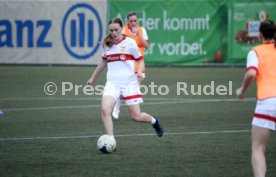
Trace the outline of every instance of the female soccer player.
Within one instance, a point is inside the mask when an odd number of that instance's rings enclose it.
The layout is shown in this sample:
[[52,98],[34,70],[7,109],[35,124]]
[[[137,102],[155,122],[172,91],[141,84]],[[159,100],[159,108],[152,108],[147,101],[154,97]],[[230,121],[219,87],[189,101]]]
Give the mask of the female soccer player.
[[[127,18],[127,26],[126,24],[123,28],[123,34],[124,34],[130,37],[135,40],[140,52],[144,58],[144,52],[149,46],[149,40],[148,35],[146,29],[140,26],[139,25],[139,19],[137,13],[133,11],[132,11],[128,13]],[[118,119],[119,117],[121,103],[120,99],[118,99],[113,109],[112,116],[113,118]],[[145,75],[145,64],[143,64],[142,69],[143,73],[141,78],[140,76],[138,79],[139,84],[141,85],[142,81],[146,76]],[[135,73],[137,73],[140,66],[139,67],[138,61],[136,61],[135,66]]]
[[260,24],[260,33],[259,37],[262,42],[262,44],[255,47],[248,53],[247,60],[247,70],[244,76],[241,87],[236,90],[237,96],[241,99],[243,98],[243,94],[247,89],[252,82],[256,76],[257,82],[257,102],[253,120],[252,123],[252,154],[251,158],[254,176],[257,177],[265,177],[266,171],[266,167],[265,152],[268,141],[270,136],[271,130],[275,131],[276,127],[276,61],[276,45],[275,38],[273,41],[273,37],[275,37],[275,24],[271,21],[265,21]]
[[87,82],[91,86],[101,71],[107,66],[107,81],[104,90],[102,100],[102,119],[105,130],[108,135],[113,136],[113,124],[111,114],[113,108],[116,100],[121,97],[124,99],[130,113],[131,118],[135,121],[140,122],[146,122],[151,123],[157,134],[160,138],[163,134],[163,129],[158,118],[150,115],[144,112],[141,112],[139,104],[143,102],[139,89],[138,77],[142,77],[142,67],[140,67],[136,75],[134,71],[135,61],[138,61],[140,66],[143,66],[143,57],[141,54],[135,41],[129,37],[123,35],[122,30],[123,25],[121,19],[117,18],[113,18],[109,23],[109,29],[110,33],[104,40],[103,48],[102,53],[102,60],[93,73],[91,77]]

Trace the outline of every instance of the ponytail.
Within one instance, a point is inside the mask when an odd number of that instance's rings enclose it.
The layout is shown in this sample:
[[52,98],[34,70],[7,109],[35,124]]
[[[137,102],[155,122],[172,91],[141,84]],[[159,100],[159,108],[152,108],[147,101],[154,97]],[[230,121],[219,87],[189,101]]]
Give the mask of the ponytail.
[[113,44],[111,34],[108,34],[105,38],[103,42],[103,47],[105,45],[109,47],[112,47]]

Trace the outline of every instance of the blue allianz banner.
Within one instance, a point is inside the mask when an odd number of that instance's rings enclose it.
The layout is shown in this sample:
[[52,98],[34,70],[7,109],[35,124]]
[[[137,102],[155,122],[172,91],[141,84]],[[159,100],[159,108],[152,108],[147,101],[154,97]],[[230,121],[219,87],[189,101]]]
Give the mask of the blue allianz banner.
[[101,58],[101,43],[105,35],[106,29],[107,0],[97,0],[75,1],[71,0],[61,1],[9,1],[0,1],[0,63],[51,64],[96,64]]

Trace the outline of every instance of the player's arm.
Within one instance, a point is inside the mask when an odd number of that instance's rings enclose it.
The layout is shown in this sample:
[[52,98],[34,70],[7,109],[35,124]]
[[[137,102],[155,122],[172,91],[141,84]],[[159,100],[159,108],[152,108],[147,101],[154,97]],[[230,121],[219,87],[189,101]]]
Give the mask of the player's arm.
[[149,41],[145,39],[144,38],[142,34],[138,32],[137,34],[143,45],[146,49],[149,47]]
[[91,77],[87,82],[88,85],[92,85],[95,80],[101,72],[106,66],[107,64],[107,60],[103,59],[102,60],[100,64],[99,62],[99,64],[96,68],[92,75],[91,76]]
[[139,26],[134,27],[132,28],[132,32],[136,34],[139,38],[141,41],[143,45],[146,49],[149,47],[149,43],[147,33],[145,29],[143,28],[142,27],[143,31],[144,34],[139,33]]
[[247,89],[251,84],[252,82],[255,78],[257,74],[258,70],[258,58],[257,53],[253,50],[252,50],[248,53],[247,58],[247,69],[245,74],[244,75],[242,83],[240,87],[236,90],[236,94],[240,100],[244,98],[243,95]]
[[144,58],[139,50],[137,45],[135,41],[132,38],[132,42],[129,44],[129,48],[130,52],[135,59],[137,62],[138,60],[138,67],[137,76],[138,78],[142,78],[143,77],[143,73],[145,65],[144,62]]
[[247,70],[245,74],[241,85],[240,88],[239,87],[236,91],[236,95],[237,95],[239,99],[243,99],[244,97],[243,95],[247,89],[251,84],[252,82],[255,78],[257,74],[257,71],[254,69],[251,69]]
[[145,67],[144,59],[139,59],[138,62],[138,70],[137,74],[138,78],[143,78],[143,70],[144,72],[143,68]]

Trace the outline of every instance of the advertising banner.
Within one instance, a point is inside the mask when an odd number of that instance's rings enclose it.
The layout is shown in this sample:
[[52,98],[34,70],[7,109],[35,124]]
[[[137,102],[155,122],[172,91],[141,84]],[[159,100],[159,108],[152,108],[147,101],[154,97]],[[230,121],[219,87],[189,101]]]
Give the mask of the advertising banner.
[[8,0],[6,1],[0,1],[0,63],[21,64],[96,64],[101,58],[101,43],[105,35],[106,28],[107,0],[89,0],[83,1],[63,0],[51,1],[42,0],[12,1]]
[[[184,64],[202,64],[212,62],[223,62],[223,56],[226,48],[227,30],[227,7],[215,1],[194,1],[190,0],[182,1],[122,1],[117,0],[113,1],[110,1],[110,18],[121,17],[126,24],[126,18],[129,11],[135,11],[138,15],[140,20],[139,24],[147,30],[150,42],[150,47],[146,50],[145,61],[148,64],[175,64],[179,65]],[[219,54],[218,60],[214,61],[214,55]]]
[[258,38],[260,22],[266,20],[273,20],[275,23],[276,17],[276,3],[268,2],[266,3],[238,3],[232,4],[229,8],[229,28],[228,33],[229,31],[228,42],[229,40],[228,49],[228,54],[229,62],[234,63],[246,63],[247,54],[251,49],[254,46],[259,44]]

